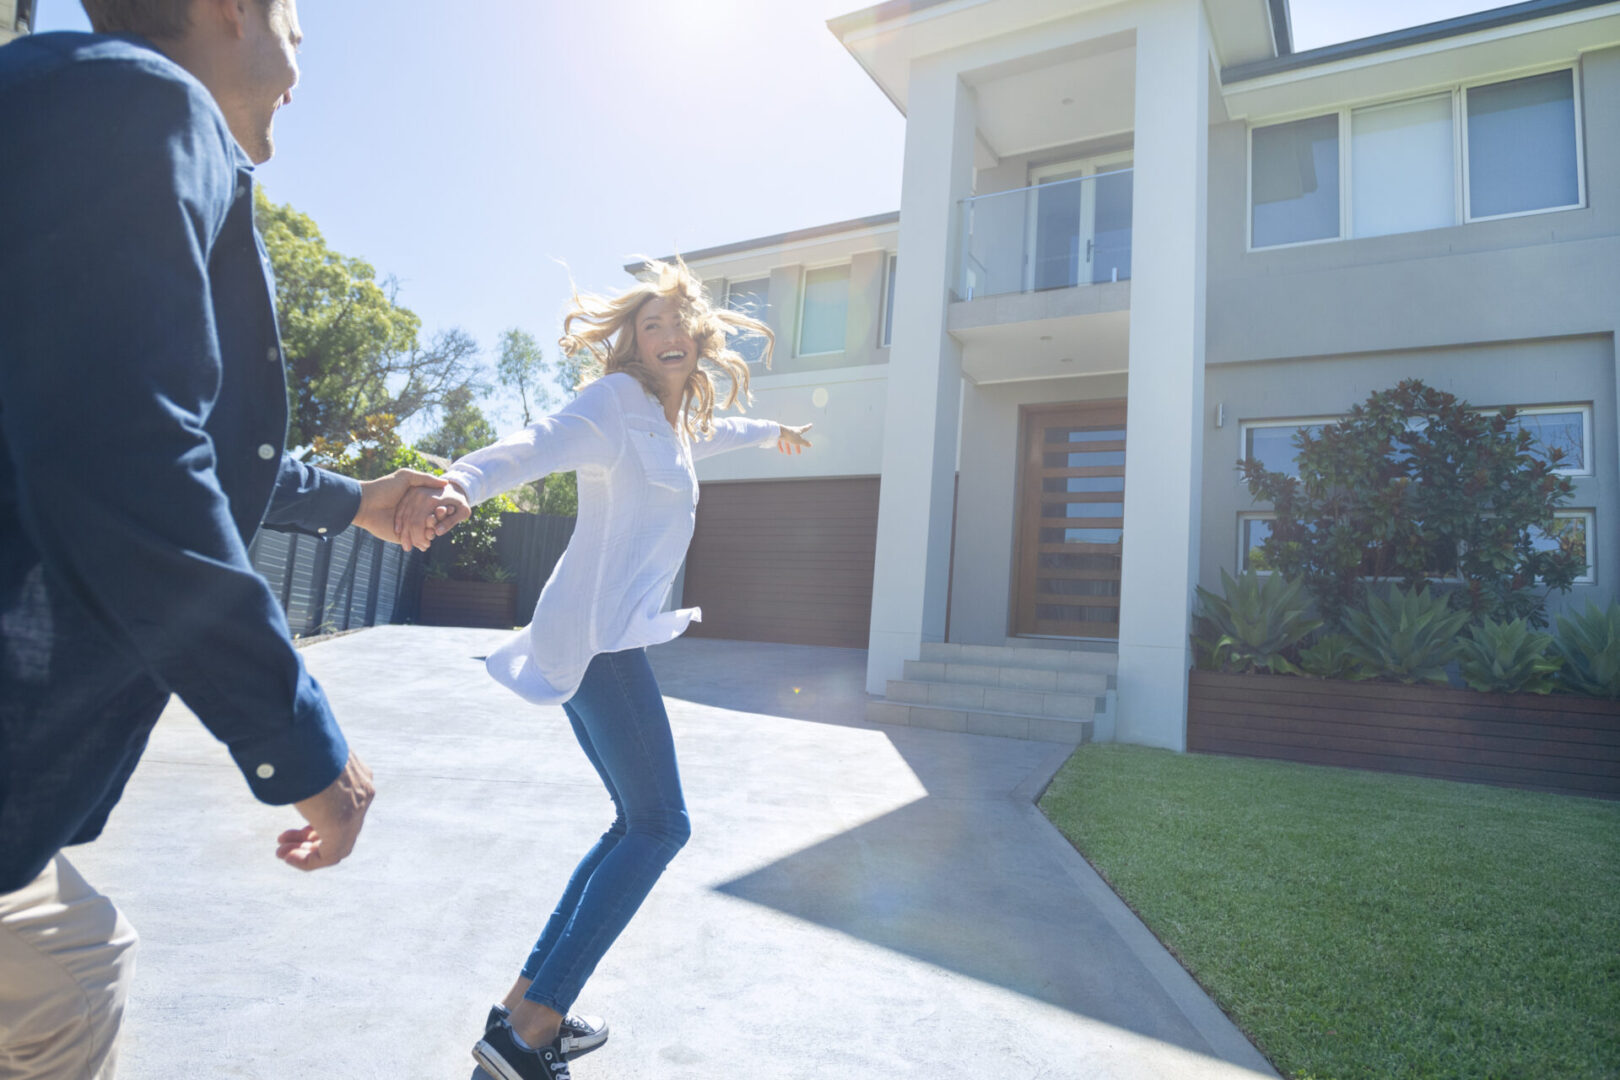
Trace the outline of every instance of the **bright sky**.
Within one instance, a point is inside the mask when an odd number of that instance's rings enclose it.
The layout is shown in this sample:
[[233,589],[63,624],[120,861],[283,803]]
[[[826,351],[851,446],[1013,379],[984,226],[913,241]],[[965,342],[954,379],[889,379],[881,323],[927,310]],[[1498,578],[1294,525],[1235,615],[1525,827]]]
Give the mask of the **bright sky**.
[[[387,4],[302,0],[302,81],[276,123],[277,155],[258,172],[269,196],[311,214],[335,249],[362,258],[401,281],[400,301],[421,315],[426,331],[460,325],[477,337],[491,363],[498,336],[511,325],[532,331],[551,356],[568,287],[565,260],[583,289],[610,290],[627,281],[620,266],[634,255],[686,251],[898,208],[904,121],[824,25],[827,19],[864,6],[859,0],[571,0],[391,1]],[[1497,6],[1489,0],[1291,0],[1295,43],[1301,50]],[[77,0],[38,0],[37,30],[89,29]],[[491,411],[502,431],[514,426],[515,411],[497,404]]]

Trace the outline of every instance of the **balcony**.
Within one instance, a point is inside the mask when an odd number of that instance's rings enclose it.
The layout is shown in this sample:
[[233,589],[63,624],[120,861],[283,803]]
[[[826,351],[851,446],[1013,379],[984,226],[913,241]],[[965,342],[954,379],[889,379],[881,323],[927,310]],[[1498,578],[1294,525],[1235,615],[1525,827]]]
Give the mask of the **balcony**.
[[1028,187],[971,197],[962,201],[962,255],[956,295],[961,300],[1071,288],[1077,286],[1128,281],[1131,273],[1132,212],[1132,168],[1126,168],[1068,178],[1057,178]]

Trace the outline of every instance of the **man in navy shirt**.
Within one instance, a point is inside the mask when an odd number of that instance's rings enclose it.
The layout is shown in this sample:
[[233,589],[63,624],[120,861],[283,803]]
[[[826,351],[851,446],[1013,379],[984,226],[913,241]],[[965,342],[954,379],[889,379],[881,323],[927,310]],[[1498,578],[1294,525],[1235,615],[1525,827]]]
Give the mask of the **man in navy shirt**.
[[297,81],[295,0],[82,0],[98,34],[36,34],[0,49],[0,422],[0,1075],[111,1077],[136,936],[113,906],[81,879],[59,850],[98,836],[172,691],[223,741],[259,800],[294,805],[309,825],[281,834],[277,855],[301,870],[330,866],[350,852],[373,794],[369,771],[349,750],[320,688],[305,670],[276,599],[250,565],[245,548],[259,526],[333,536],[352,522],[394,542],[393,508],[409,486],[442,482],[407,470],[366,484],[304,466],[283,452],[288,410],[269,263],[253,222],[253,165],[271,157],[273,116]]

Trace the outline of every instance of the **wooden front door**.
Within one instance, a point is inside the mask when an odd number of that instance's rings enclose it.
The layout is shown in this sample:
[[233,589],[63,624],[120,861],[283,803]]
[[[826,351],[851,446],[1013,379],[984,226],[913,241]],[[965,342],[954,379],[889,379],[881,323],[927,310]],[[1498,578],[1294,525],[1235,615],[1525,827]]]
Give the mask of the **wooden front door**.
[[1117,639],[1118,629],[1125,467],[1125,401],[1116,401],[1024,408],[1014,633],[1018,634]]

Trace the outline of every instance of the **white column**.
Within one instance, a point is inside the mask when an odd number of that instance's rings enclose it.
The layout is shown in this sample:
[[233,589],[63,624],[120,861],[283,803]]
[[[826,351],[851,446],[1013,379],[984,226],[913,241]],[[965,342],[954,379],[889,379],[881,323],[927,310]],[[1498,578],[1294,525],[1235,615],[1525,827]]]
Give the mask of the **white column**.
[[1207,154],[1209,113],[1210,36],[1201,0],[1156,0],[1143,5],[1136,46],[1133,246],[1128,371],[1128,408],[1116,739],[1123,742],[1185,750],[1190,614],[1198,563],[1204,382]]
[[892,344],[888,366],[883,452],[867,679],[868,691],[883,694],[887,680],[901,678],[904,660],[917,658],[921,643],[943,641],[961,379],[960,346],[944,331],[958,247],[958,202],[971,193],[976,110],[974,96],[949,65],[937,60],[914,63],[909,84]]

